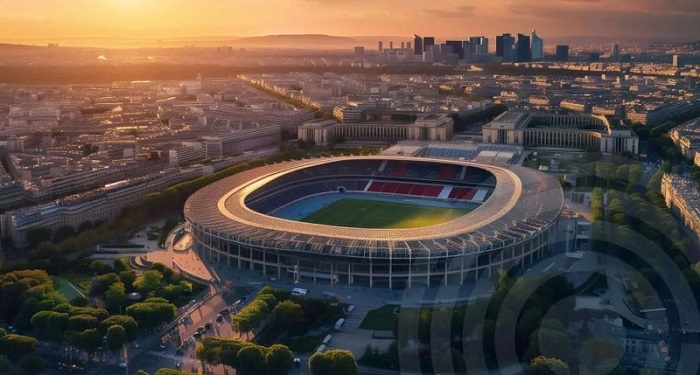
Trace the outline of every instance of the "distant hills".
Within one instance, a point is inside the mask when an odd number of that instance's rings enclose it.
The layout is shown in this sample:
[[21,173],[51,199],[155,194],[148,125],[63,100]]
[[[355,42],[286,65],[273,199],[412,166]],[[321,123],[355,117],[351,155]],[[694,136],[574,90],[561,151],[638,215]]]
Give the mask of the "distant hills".
[[[55,40],[25,39],[15,39],[6,44],[0,43],[1,49],[17,48],[23,46],[45,46],[49,43],[57,43],[61,46],[111,48],[144,48],[163,47],[174,48],[189,45],[200,47],[229,46],[237,48],[328,49],[348,49],[354,46],[364,46],[371,49],[375,49],[379,40],[383,41],[385,49],[389,47],[389,43],[393,42],[395,48],[399,48],[402,42],[413,42],[413,35],[395,36],[337,36],[321,34],[282,34],[249,37],[227,36],[182,37],[157,39],[135,38],[94,38],[90,37],[72,38],[59,38]],[[684,39],[661,37],[620,37],[586,36],[551,37],[542,34],[546,45],[567,44],[573,47],[592,48],[608,48],[614,41],[622,47],[627,47],[655,45],[672,45],[689,44],[700,50],[700,43],[691,38]],[[468,40],[468,35],[461,36],[438,37],[436,41],[449,40]],[[495,36],[489,36],[493,43],[495,44]]]

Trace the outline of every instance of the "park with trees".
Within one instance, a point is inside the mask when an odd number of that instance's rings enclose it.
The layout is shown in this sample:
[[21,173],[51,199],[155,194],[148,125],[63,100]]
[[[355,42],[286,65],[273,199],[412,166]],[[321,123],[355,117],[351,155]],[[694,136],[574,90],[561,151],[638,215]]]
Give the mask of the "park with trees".
[[[154,329],[173,320],[177,313],[177,307],[185,304],[207,287],[185,279],[159,263],[146,270],[134,270],[124,261],[117,261],[111,266],[101,261],[94,261],[87,258],[80,258],[66,264],[66,273],[54,277],[45,270],[16,270],[3,273],[0,277],[0,319],[11,324],[16,331],[31,336],[11,335],[4,336],[5,344],[0,341],[0,352],[7,356],[9,362],[17,363],[23,359],[11,354],[16,347],[22,349],[18,353],[32,354],[33,350],[25,350],[25,342],[31,338],[34,347],[37,341],[75,347],[91,355],[102,349],[116,351],[129,342],[135,341],[143,330]],[[64,286],[56,287],[69,279],[76,282],[75,288],[84,290],[85,296],[80,295],[70,300],[64,293]]]
[[343,307],[336,302],[305,297],[291,296],[289,290],[265,286],[257,294],[254,300],[248,304],[232,317],[232,326],[234,330],[263,345],[270,345],[274,343],[284,344],[296,352],[312,352],[319,346],[326,333],[330,331],[333,323],[345,315]]

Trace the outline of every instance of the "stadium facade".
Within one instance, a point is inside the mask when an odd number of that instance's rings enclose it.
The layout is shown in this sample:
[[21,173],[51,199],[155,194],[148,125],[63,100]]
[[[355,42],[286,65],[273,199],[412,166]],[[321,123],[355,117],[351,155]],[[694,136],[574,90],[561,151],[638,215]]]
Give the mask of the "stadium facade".
[[[512,166],[505,167],[464,161],[394,156],[370,156],[308,159],[265,166],[244,172],[209,185],[190,197],[185,206],[185,215],[196,251],[202,256],[235,268],[255,270],[268,277],[290,278],[318,283],[333,283],[379,288],[404,288],[459,284],[465,280],[496,276],[499,268],[525,267],[551,249],[555,235],[555,226],[563,206],[563,192],[557,180],[531,169]],[[300,200],[315,196],[345,193],[401,196],[408,202],[424,199],[467,202],[475,207],[470,213],[453,220],[434,225],[401,229],[375,229],[314,224],[274,216],[279,209]]]

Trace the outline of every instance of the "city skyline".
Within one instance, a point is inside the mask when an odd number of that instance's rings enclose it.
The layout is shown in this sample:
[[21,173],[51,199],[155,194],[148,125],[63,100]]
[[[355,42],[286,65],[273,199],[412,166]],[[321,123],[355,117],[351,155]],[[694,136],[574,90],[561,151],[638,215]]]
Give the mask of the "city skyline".
[[[0,31],[0,42],[20,42],[24,40],[47,41],[74,38],[90,38],[107,40],[111,38],[138,38],[149,39],[216,36],[237,37],[283,34],[322,34],[342,36],[378,35],[382,36],[424,34],[446,39],[456,34],[493,36],[512,31],[537,29],[540,34],[550,37],[583,36],[691,38],[696,30],[695,24],[700,13],[700,4],[690,0],[676,0],[662,3],[646,0],[639,2],[615,2],[610,0],[518,1],[507,0],[460,2],[437,0],[429,4],[416,0],[401,2],[385,0],[370,3],[315,0],[255,1],[243,0],[234,4],[202,0],[197,2],[152,0],[116,0],[56,2],[33,0],[18,2],[0,0],[4,13],[0,18],[4,26]],[[656,26],[652,29],[645,26],[652,23]],[[260,19],[259,14],[266,14],[266,19]]]

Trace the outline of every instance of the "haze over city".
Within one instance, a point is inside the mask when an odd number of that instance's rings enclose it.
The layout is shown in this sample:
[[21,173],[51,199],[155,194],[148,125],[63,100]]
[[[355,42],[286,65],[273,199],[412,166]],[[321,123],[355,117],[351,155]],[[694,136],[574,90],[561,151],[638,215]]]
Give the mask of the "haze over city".
[[0,0],[0,375],[476,375],[700,375],[700,1],[691,0]]
[[337,0],[243,0],[231,1],[209,0],[83,0],[61,1],[31,0],[16,1],[0,0],[0,41],[15,43],[37,43],[58,42],[69,45],[127,46],[145,41],[171,38],[226,37],[245,37],[276,34],[322,34],[342,36],[387,36],[410,35],[415,32],[446,38],[472,34],[493,35],[508,31],[538,29],[539,33],[551,37],[588,36],[690,39],[698,34],[697,22],[700,15],[700,3],[694,0],[644,1],[616,0],[438,0],[434,1],[414,0],[341,1]]

